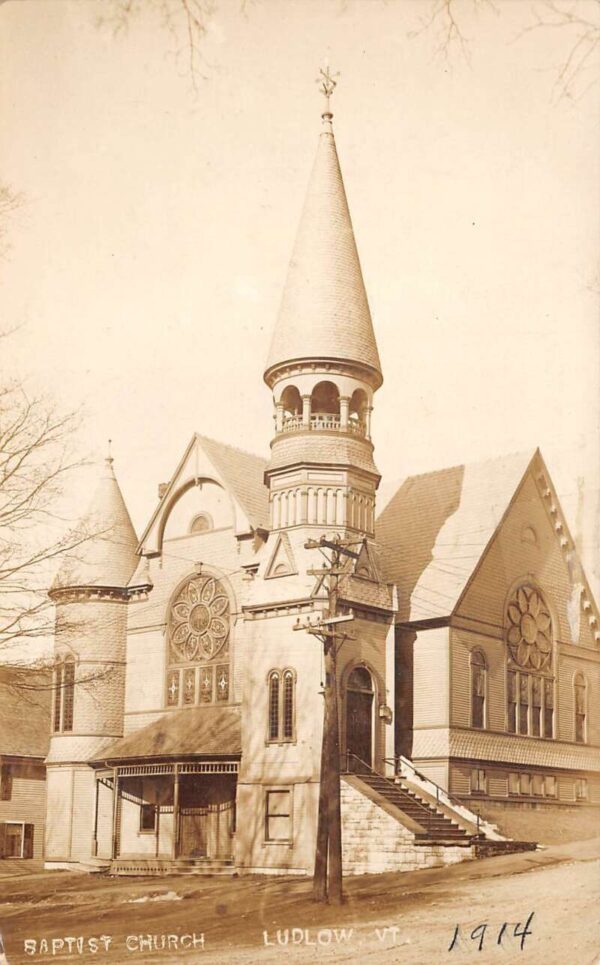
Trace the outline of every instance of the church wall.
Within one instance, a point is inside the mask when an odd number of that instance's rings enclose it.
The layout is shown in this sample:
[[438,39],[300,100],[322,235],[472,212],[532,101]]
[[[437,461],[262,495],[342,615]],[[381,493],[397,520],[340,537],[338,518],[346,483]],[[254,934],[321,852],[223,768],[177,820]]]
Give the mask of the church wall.
[[[555,639],[567,643],[573,643],[598,653],[588,619],[582,613],[579,622],[579,637],[573,641],[568,617],[567,604],[574,590],[566,559],[547,509],[530,471],[527,476],[497,534],[484,556],[472,581],[455,611],[455,617],[480,619],[493,628],[502,628],[507,594],[515,582],[531,578],[538,584],[550,608],[554,623]],[[532,530],[536,541],[531,543],[531,534]]]
[[240,617],[242,595],[244,590],[240,568],[241,556],[247,549],[235,539],[232,528],[227,528],[169,540],[164,542],[162,557],[150,561],[150,576],[154,584],[147,601],[131,604],[127,645],[127,670],[125,712],[125,734],[140,728],[172,709],[166,705],[166,686],[167,648],[166,621],[170,600],[181,581],[193,574],[196,566],[201,563],[205,571],[222,580],[231,595],[231,625],[229,641],[230,685],[230,703],[238,703],[241,699],[242,675],[238,662],[238,640],[244,629]]
[[61,766],[57,767],[47,766],[47,804],[45,861],[69,861],[71,852],[72,808],[74,776],[73,768]]
[[98,790],[98,798],[97,831],[97,857],[107,859],[112,857],[113,819],[113,792],[111,788],[102,783],[99,783]]
[[94,773],[91,768],[83,766],[75,769],[73,773],[72,814],[71,845],[71,860],[86,861],[92,856],[93,828],[95,804],[95,782]]
[[386,746],[387,728],[394,725],[385,723],[379,715],[379,706],[393,704],[386,687],[386,645],[388,630],[387,622],[362,618],[355,610],[355,620],[347,625],[348,632],[355,638],[343,642],[338,658],[338,692],[340,696],[340,746],[343,750],[346,745],[346,707],[345,696],[348,677],[355,666],[363,664],[370,670],[374,685],[373,716],[373,760],[377,769],[383,766],[383,760],[386,756]]
[[413,686],[414,718],[413,723],[416,742],[416,732],[423,728],[448,726],[449,720],[449,631],[446,626],[427,630],[421,630],[417,633],[413,651]]
[[[320,688],[322,659],[320,642],[308,634],[293,631],[296,615],[291,615],[247,621],[240,636],[239,665],[244,671],[244,687],[242,703],[242,755],[237,794],[238,824],[236,834],[236,861],[246,868],[305,868],[314,858],[314,837],[320,761],[323,703]],[[268,675],[271,670],[291,668],[296,673],[295,741],[271,743],[268,738]],[[291,810],[291,840],[284,844],[266,841],[266,811],[268,790],[288,790]]]
[[55,654],[58,659],[70,656],[75,658],[75,686],[73,719],[73,734],[119,736],[122,732],[122,723],[124,692],[127,605],[121,602],[106,600],[87,600],[81,602],[65,603],[57,606],[57,632]]

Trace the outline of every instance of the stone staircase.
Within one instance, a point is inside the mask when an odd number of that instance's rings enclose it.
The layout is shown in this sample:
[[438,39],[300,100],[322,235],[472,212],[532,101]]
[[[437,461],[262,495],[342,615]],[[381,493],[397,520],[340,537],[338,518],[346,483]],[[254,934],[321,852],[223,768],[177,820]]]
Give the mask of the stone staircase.
[[449,816],[448,809],[438,804],[427,801],[425,796],[403,779],[389,779],[373,772],[356,774],[357,779],[365,784],[380,795],[391,805],[420,826],[421,830],[415,830],[415,844],[431,844],[467,846],[484,835],[478,835],[476,827],[469,829],[463,821],[459,822]]
[[167,859],[139,857],[118,858],[111,861],[107,873],[111,875],[144,877],[148,876],[157,877],[171,875],[221,875],[232,875],[236,873],[232,859],[187,859],[183,858],[171,860]]

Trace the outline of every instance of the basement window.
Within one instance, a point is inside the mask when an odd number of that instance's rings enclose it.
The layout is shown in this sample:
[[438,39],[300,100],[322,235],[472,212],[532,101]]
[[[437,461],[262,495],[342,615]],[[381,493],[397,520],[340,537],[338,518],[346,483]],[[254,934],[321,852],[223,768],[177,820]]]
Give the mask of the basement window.
[[479,768],[475,768],[471,770],[470,781],[470,794],[487,794],[487,787],[486,770]]

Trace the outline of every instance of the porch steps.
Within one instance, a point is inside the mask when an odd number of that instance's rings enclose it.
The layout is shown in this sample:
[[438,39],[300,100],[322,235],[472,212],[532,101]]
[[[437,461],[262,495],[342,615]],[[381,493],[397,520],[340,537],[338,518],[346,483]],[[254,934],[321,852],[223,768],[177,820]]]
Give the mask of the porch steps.
[[355,778],[364,783],[379,794],[390,804],[419,825],[424,830],[415,833],[415,845],[429,845],[433,844],[440,845],[469,846],[477,839],[477,835],[471,833],[452,819],[440,808],[422,798],[417,792],[416,788],[407,786],[406,782],[398,783],[373,772],[354,774]]
[[111,861],[108,871],[110,875],[147,877],[145,876],[158,877],[172,875],[205,875],[209,876],[216,875],[224,876],[236,874],[233,859],[179,859],[119,858]]

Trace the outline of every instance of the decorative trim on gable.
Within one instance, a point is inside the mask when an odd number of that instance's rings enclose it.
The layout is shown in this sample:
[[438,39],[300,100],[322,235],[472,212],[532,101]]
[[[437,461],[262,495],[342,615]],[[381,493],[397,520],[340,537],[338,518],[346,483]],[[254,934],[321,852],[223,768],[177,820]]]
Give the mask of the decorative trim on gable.
[[298,570],[293,551],[287,533],[281,532],[277,537],[274,549],[270,560],[265,570],[264,579],[270,579],[293,575],[297,575]]

